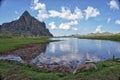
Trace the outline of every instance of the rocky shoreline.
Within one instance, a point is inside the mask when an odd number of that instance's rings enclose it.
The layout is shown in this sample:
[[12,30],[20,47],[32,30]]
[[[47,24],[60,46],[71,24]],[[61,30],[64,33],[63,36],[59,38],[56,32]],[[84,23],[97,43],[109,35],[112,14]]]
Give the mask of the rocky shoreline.
[[20,58],[24,61],[19,61],[20,63],[24,63],[37,68],[42,69],[48,72],[54,72],[52,73],[56,72],[63,73],[65,75],[72,73],[73,73],[73,71],[78,67],[74,67],[70,65],[65,65],[58,63],[54,62],[50,64],[44,63],[40,62],[42,63],[38,62],[39,64],[38,66],[37,63],[31,63],[31,60],[35,58],[37,56],[41,54],[39,53],[44,53],[46,49],[46,45],[47,47],[48,43],[45,44],[31,44],[27,46],[14,50],[5,52],[0,52],[0,56],[4,56],[11,55],[20,56]]

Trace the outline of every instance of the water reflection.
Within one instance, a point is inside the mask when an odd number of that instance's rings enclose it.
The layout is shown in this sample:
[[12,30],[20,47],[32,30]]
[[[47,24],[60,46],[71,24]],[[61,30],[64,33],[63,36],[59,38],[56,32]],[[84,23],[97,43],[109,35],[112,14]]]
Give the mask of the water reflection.
[[102,47],[101,40],[95,40],[97,48],[101,48]]
[[51,44],[51,50],[50,48],[51,52],[55,53],[56,47],[56,45],[55,44]]
[[[0,55],[1,56],[0,59],[3,59],[11,60],[11,58],[12,58],[17,61],[18,61],[22,62],[20,61],[23,60],[21,61],[28,62],[29,62],[37,56],[41,54],[39,53],[45,53],[47,45],[48,45],[48,43],[46,44],[36,44],[30,45],[26,47],[18,49],[14,51],[8,52],[1,54]],[[20,57],[18,58],[18,55]],[[20,59],[22,60],[20,60],[18,59],[21,58]],[[3,58],[3,57],[4,57],[5,58]],[[7,58],[8,58],[9,59],[7,59]]]
[[112,58],[113,55],[115,55],[115,57],[120,57],[120,43],[118,42],[109,41],[101,40],[89,40],[85,39],[69,38],[51,38],[54,40],[63,40],[63,41],[47,43],[48,44],[43,44],[31,45],[27,47],[16,50],[9,53],[3,54],[0,55],[0,59],[15,60],[21,62],[26,62],[32,64],[34,64],[38,66],[42,66],[44,64],[54,64],[54,66],[58,64],[68,66],[66,65],[75,66],[85,63],[87,61],[96,62],[110,58]]
[[86,55],[86,60],[90,61],[91,62],[96,62],[100,61],[100,58],[98,56],[92,55],[88,53]]
[[[37,56],[36,58],[31,61],[31,62],[36,64],[39,65],[42,63],[48,64],[52,64],[57,63],[60,65],[67,65],[65,66],[70,65],[75,66],[76,65],[81,64],[84,57],[85,56],[81,54],[77,54],[71,53],[70,54],[66,54],[58,57],[54,56],[50,57],[52,56],[44,56],[44,54],[42,55]],[[73,64],[74,64],[75,65],[73,65]]]
[[118,46],[117,50],[120,54],[120,46]]
[[17,61],[22,63],[26,63],[21,59],[21,57],[13,55],[8,55],[6,56],[2,56],[1,55],[0,60],[10,60]]

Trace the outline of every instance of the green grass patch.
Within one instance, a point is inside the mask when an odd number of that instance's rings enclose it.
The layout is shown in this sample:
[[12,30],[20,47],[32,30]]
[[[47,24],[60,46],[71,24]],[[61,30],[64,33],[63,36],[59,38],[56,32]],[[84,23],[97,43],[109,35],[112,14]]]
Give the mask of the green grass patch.
[[43,70],[37,69],[33,67],[28,66],[30,65],[22,64],[17,62],[7,61],[0,61],[0,74],[1,78],[4,78],[6,80],[49,80],[47,79],[51,80],[55,80],[59,78],[59,74],[60,75],[62,74],[54,73],[48,73]]
[[46,43],[51,42],[56,40],[50,40],[47,38],[0,38],[0,52],[3,52],[13,50],[18,48],[23,47],[29,44],[40,44],[38,43],[42,44],[40,43]]
[[116,41],[120,41],[120,34],[114,34],[110,35],[91,35],[79,36],[74,36],[81,39],[92,39],[105,40],[109,40]]
[[112,61],[114,60],[109,60],[101,62],[96,63],[96,65],[98,69],[96,70],[86,71],[78,73],[74,75],[73,74],[69,74],[65,76],[59,73],[49,73],[44,70],[38,69],[34,67],[32,67],[26,64],[22,64],[17,62],[11,61],[5,61],[1,60],[0,63],[0,74],[1,78],[5,78],[4,79],[6,78],[6,80],[119,80],[120,76],[120,62]]

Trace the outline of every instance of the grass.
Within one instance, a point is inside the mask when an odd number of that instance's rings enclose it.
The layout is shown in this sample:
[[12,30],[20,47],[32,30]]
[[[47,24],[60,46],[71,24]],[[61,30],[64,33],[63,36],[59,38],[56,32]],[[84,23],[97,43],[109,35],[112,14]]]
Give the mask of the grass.
[[54,41],[55,40],[50,40],[47,38],[0,38],[0,52],[3,52],[13,50],[18,48],[23,47],[29,44],[35,44],[42,43],[46,43]]
[[9,61],[5,61],[1,60],[0,63],[0,74],[1,78],[4,78],[6,80],[119,80],[120,76],[120,62],[112,61],[114,60],[109,60],[101,62],[96,63],[98,69],[96,70],[81,72],[77,74],[73,75],[74,74],[69,74],[65,76],[59,73],[49,73],[43,70],[37,69],[33,67],[28,66],[30,65],[22,64],[17,62]]
[[66,76],[64,79],[65,80],[69,79],[67,80],[71,79],[69,80],[119,80],[120,76],[120,61],[119,63],[111,60],[106,60],[108,61],[100,62],[96,63],[98,69],[97,70],[89,71],[82,72],[75,75]]
[[17,62],[7,61],[0,61],[0,72],[1,78],[4,78],[4,80],[48,80],[46,79],[52,80],[56,80],[59,76],[61,74],[55,73],[46,73],[45,71],[37,69],[33,67],[28,66],[30,65],[22,64]]
[[116,41],[120,41],[120,34],[114,34],[110,35],[90,35],[80,36],[76,36],[77,38],[86,39],[92,39],[105,40],[109,40]]

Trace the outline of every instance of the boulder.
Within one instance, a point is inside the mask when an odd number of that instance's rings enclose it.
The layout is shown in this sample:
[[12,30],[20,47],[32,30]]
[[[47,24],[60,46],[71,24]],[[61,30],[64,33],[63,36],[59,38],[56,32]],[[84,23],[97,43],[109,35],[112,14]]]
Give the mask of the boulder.
[[74,69],[73,74],[77,73],[82,71],[91,70],[97,69],[96,65],[92,63],[88,63],[90,64],[83,64]]

